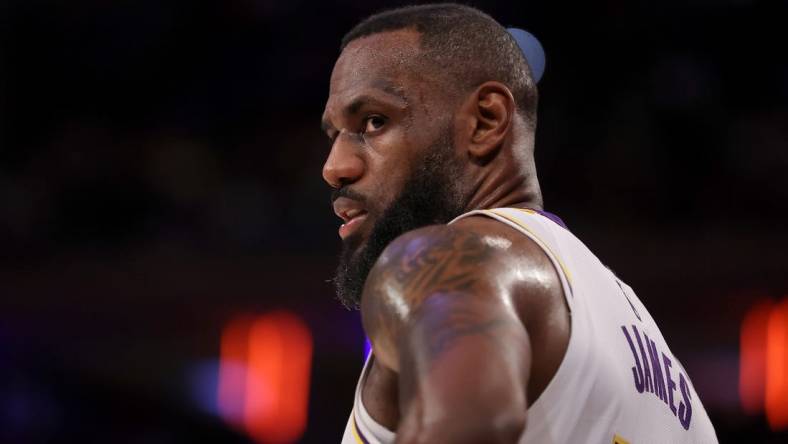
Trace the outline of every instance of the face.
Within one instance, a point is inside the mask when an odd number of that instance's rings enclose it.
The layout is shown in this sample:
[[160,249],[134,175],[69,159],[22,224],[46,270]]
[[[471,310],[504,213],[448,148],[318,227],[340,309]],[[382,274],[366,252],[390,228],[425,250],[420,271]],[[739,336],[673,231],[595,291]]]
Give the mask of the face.
[[412,64],[418,49],[418,34],[411,31],[394,31],[368,36],[350,43],[339,57],[332,74],[329,97],[323,117],[323,127],[331,141],[331,150],[323,169],[323,177],[333,189],[332,199],[335,212],[343,220],[338,231],[344,245],[335,281],[338,298],[349,307],[358,307],[366,276],[385,247],[400,234],[422,226],[447,222],[461,213],[463,206],[462,191],[458,186],[461,169],[459,158],[452,146],[451,117],[445,104],[435,97],[436,88],[418,76]]

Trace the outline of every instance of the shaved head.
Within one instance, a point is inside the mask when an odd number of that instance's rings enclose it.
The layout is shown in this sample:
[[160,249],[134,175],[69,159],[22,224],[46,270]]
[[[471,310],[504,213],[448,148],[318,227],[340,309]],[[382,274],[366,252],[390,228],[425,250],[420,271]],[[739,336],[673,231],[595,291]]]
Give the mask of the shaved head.
[[527,122],[535,126],[538,93],[525,57],[513,37],[496,21],[485,13],[469,6],[448,3],[411,6],[385,11],[371,16],[359,23],[344,36],[341,47],[343,51],[353,41],[363,37],[380,33],[405,29],[414,29],[419,35],[419,55],[409,60],[425,79],[431,78],[455,95],[466,93],[486,81],[494,80],[505,84],[512,92],[518,109]]

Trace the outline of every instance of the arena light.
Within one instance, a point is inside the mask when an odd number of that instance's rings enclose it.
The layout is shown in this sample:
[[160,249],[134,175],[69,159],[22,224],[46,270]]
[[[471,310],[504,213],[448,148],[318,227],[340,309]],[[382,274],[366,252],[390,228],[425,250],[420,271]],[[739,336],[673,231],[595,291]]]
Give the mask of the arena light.
[[782,302],[772,308],[768,321],[767,332],[766,361],[765,405],[767,421],[773,430],[783,430],[788,429],[788,299],[784,299]]
[[246,396],[247,362],[249,346],[248,336],[254,320],[251,316],[242,316],[231,321],[224,329],[221,337],[219,375],[217,399],[218,409],[222,417],[229,423],[238,429],[244,429],[244,404]]
[[742,321],[740,336],[740,356],[739,389],[740,400],[742,408],[745,413],[753,415],[762,413],[764,408],[766,369],[766,358],[767,328],[773,304],[768,300],[764,300],[751,307]]
[[312,349],[312,335],[306,324],[294,314],[282,310],[253,318],[245,317],[234,320],[225,328],[222,337],[219,391],[218,395],[219,409],[226,421],[244,431],[256,441],[263,443],[295,443],[302,435],[306,426]]

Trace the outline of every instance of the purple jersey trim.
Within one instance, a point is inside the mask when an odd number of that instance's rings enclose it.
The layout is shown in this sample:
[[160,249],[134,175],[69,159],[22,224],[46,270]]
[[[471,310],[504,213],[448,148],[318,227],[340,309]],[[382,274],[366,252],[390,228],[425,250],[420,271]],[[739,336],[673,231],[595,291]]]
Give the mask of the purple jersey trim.
[[366,437],[363,434],[363,433],[359,427],[354,414],[353,417],[353,425],[357,435],[361,440],[364,444],[370,444]]
[[549,219],[557,224],[563,228],[568,230],[568,228],[561,218],[554,214],[546,211],[534,209],[532,210],[535,211],[539,214]]

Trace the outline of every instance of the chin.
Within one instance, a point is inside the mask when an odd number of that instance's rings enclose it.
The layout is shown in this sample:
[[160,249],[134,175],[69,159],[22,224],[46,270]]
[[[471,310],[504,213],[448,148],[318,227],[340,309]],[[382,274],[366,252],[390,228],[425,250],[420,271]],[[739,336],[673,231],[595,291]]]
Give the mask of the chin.
[[348,236],[342,240],[344,246],[353,250],[361,249],[360,247],[366,246],[371,236],[372,229],[375,225],[375,221],[368,218],[367,220],[363,221],[361,226],[360,226]]

